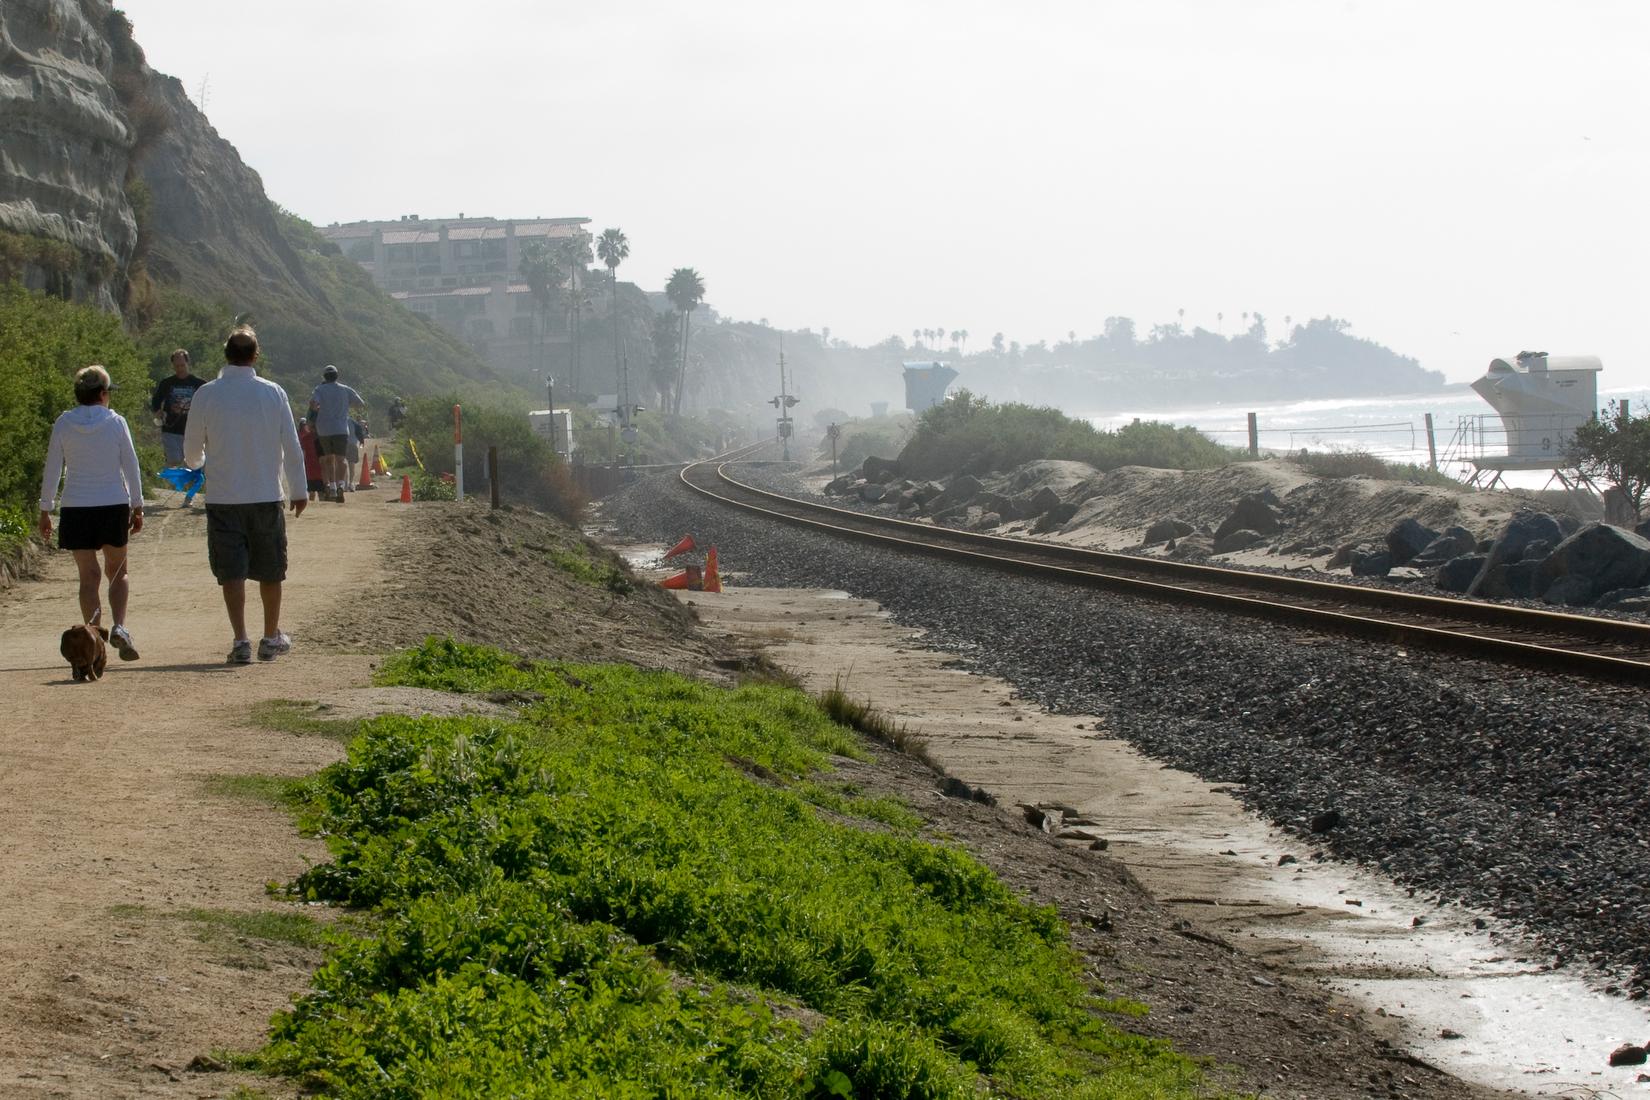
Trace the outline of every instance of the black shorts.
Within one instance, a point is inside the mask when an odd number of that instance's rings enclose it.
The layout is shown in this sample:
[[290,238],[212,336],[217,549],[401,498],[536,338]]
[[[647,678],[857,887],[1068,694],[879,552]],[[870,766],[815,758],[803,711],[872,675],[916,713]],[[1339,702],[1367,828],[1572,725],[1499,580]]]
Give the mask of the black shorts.
[[63,550],[96,550],[106,547],[123,547],[127,545],[130,531],[131,509],[127,503],[109,506],[67,507],[60,510],[58,529],[59,548]]
[[326,482],[322,479],[307,479],[307,491],[311,493],[324,493],[327,487]]
[[218,583],[249,579],[260,582],[277,583],[285,580],[287,565],[287,545],[283,501],[243,504],[206,504],[209,565]]
[[349,437],[347,433],[335,435],[317,435],[317,448],[320,455],[328,455],[343,456],[347,454]]

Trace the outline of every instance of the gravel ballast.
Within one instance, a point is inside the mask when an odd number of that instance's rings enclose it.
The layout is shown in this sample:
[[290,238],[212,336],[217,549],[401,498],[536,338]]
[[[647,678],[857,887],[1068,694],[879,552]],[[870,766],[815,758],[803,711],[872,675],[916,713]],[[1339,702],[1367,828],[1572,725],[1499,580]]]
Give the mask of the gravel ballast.
[[1523,924],[1554,952],[1549,964],[1584,961],[1613,976],[1636,998],[1650,992],[1650,715],[1643,690],[1329,636],[1296,634],[1286,627],[889,551],[747,516],[690,494],[673,475],[640,482],[603,502],[603,516],[627,537],[671,543],[689,530],[753,585],[837,588],[878,601],[901,622],[926,631],[925,643],[1015,684],[1022,695],[1054,711],[1102,715],[1111,732],[1161,760],[1237,790],[1249,806],[1327,855],[1377,866],[1427,899],[1466,903]]

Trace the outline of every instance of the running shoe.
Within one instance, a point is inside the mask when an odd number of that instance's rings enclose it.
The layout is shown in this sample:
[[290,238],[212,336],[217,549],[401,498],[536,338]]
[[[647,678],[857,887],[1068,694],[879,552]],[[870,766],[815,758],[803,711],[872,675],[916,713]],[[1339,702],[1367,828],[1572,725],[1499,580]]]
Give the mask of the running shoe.
[[130,634],[123,625],[118,625],[110,632],[110,640],[116,648],[120,659],[124,661],[133,661],[139,659],[139,653]]
[[227,663],[239,665],[251,664],[252,658],[252,648],[250,640],[238,640],[233,643],[233,647],[227,658]]
[[291,646],[291,638],[283,632],[271,637],[265,637],[259,641],[257,656],[260,661],[273,661],[279,656],[290,652]]

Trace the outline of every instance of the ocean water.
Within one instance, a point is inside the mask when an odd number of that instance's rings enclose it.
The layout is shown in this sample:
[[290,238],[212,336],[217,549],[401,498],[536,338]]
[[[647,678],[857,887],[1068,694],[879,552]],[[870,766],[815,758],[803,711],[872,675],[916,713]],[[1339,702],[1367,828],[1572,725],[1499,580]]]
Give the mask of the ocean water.
[[[1249,406],[1223,405],[1092,413],[1086,418],[1098,428],[1115,429],[1138,419],[1194,427],[1222,444],[1246,448],[1248,441],[1247,414],[1255,412],[1262,452],[1315,451],[1366,451],[1388,461],[1426,466],[1430,460],[1425,418],[1431,412],[1439,470],[1464,480],[1472,473],[1471,459],[1505,453],[1505,435],[1496,412],[1465,384],[1423,394],[1337,399],[1317,399]],[[1511,471],[1504,479],[1514,487],[1541,489],[1553,477],[1549,471]],[[1642,389],[1600,390],[1599,405],[1625,398],[1642,410],[1650,393]]]

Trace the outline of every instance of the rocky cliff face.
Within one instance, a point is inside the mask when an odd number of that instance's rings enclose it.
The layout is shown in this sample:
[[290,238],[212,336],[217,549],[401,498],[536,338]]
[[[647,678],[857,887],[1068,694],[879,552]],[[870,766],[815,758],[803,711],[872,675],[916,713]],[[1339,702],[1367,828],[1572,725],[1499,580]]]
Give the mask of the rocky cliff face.
[[329,309],[306,275],[299,257],[283,237],[261,180],[186,96],[178,80],[150,70],[132,37],[130,24],[105,0],[5,0],[0,6],[0,228],[38,242],[55,242],[72,250],[41,248],[19,264],[24,281],[116,309],[125,306],[130,274],[141,287],[143,269],[160,281],[208,297],[248,284],[299,294]]
[[222,138],[184,92],[180,80],[150,71],[148,75],[147,97],[166,110],[170,124],[141,158],[138,167],[149,194],[146,260],[150,273],[161,282],[183,286],[208,297],[227,288],[259,283],[299,292],[330,312],[330,307],[305,273],[300,258],[283,236],[259,175],[242,161],[234,146]]
[[113,13],[109,5],[68,0],[6,0],[0,7],[0,228],[27,238],[67,245],[73,252],[43,250],[17,258],[18,272],[29,286],[49,286],[115,309],[124,291],[124,272],[137,244],[138,228],[125,191],[130,155],[136,136],[112,83],[116,59],[103,21]]

